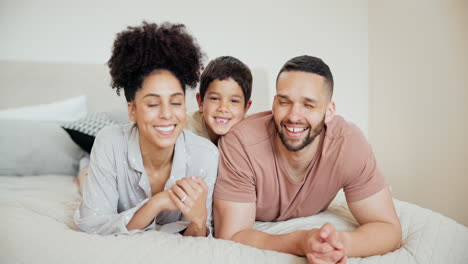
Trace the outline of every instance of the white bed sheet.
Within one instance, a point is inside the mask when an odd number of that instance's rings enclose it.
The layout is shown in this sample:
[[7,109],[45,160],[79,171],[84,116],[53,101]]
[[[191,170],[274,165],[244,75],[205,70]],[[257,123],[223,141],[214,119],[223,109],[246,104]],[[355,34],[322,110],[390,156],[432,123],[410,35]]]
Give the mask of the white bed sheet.
[[[103,236],[87,234],[79,231],[73,221],[74,210],[78,205],[80,198],[77,187],[71,176],[61,176],[45,175],[41,176],[12,177],[4,176],[0,177],[0,263],[187,263],[306,263],[305,259],[292,255],[258,249],[232,242],[210,238],[195,238],[178,236],[155,231],[151,231],[130,236]],[[468,228],[442,215],[406,202],[394,200],[403,228],[403,246],[399,250],[384,255],[365,258],[350,258],[347,263],[380,263],[384,264],[397,263],[451,263],[468,264]],[[331,222],[341,230],[354,228],[356,223],[350,214],[342,195],[338,195],[328,210],[315,216],[274,223],[256,223],[255,228],[266,232],[278,234],[294,230],[319,227],[326,222]]]

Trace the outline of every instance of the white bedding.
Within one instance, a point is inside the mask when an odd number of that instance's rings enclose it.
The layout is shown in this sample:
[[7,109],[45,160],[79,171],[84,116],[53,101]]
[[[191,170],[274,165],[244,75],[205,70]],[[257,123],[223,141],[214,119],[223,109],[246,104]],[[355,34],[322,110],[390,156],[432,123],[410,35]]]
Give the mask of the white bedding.
[[[77,230],[72,217],[80,198],[72,176],[51,176],[10,177],[0,176],[0,263],[221,263],[306,263],[305,259],[292,255],[257,249],[232,242],[209,238],[195,238],[172,235],[155,231],[129,236],[103,236],[86,234]],[[380,263],[384,264],[397,263],[453,263],[468,264],[468,228],[442,215],[406,202],[394,200],[403,228],[403,246],[398,250],[385,255],[365,258],[350,258],[347,263]],[[327,211],[315,216],[276,223],[257,223],[255,228],[272,233],[285,233],[293,230],[318,227],[327,221],[334,224],[341,230],[354,228],[356,223],[351,216],[340,194]]]

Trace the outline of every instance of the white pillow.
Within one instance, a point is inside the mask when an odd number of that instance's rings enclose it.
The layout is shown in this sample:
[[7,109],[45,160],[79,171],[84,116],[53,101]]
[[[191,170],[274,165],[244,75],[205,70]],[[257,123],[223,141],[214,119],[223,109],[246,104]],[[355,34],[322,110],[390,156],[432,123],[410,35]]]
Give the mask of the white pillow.
[[40,175],[47,174],[70,175],[76,176],[78,172],[79,159],[84,152],[76,145],[63,128],[58,124],[54,122],[49,122],[25,120],[0,120],[0,161],[0,175],[6,175],[10,176],[15,175]]
[[47,104],[42,104],[38,105],[0,110],[0,119],[7,120],[27,120],[46,121],[69,122],[84,118],[87,114],[87,103],[86,96],[82,95],[68,99]]

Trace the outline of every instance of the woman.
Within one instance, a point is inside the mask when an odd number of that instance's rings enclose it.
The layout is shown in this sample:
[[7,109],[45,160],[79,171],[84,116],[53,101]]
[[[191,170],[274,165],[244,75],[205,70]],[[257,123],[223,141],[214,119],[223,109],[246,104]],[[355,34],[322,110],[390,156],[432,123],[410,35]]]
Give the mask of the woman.
[[83,187],[83,200],[75,215],[75,221],[80,229],[87,232],[102,234],[132,234],[143,230],[154,229],[191,236],[205,236],[210,234],[212,192],[217,172],[218,154],[216,147],[209,141],[183,129],[186,117],[185,98],[185,86],[195,87],[198,81],[202,64],[202,53],[192,37],[185,30],[184,25],[170,24],[157,25],[144,22],[142,26],[129,28],[118,34],[114,43],[112,55],[108,63],[112,79],[112,87],[116,89],[118,95],[123,88],[128,105],[129,119],[135,123],[106,128],[100,131],[95,140],[91,154],[88,175]]

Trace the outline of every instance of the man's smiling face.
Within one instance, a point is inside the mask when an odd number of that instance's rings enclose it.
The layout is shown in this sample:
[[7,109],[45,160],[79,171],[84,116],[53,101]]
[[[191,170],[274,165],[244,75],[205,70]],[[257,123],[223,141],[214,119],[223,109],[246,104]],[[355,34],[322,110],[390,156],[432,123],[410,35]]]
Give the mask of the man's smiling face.
[[319,75],[311,73],[299,71],[285,71],[280,74],[277,81],[277,93],[274,100],[273,107],[273,112],[276,130],[284,146],[290,151],[298,151],[307,147],[324,130],[325,115],[330,99],[328,88],[324,78]]

